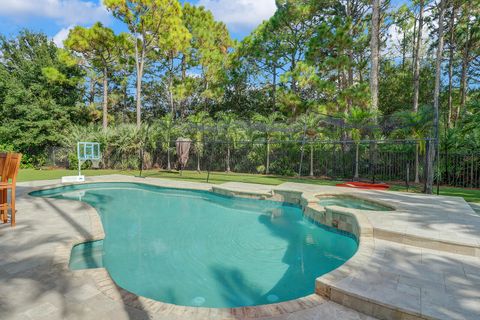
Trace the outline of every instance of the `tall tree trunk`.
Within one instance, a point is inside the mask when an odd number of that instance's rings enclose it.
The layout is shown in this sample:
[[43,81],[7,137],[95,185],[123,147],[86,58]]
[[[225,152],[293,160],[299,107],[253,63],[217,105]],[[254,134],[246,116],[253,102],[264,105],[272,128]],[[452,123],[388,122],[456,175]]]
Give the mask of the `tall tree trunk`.
[[173,119],[175,116],[175,112],[173,94],[173,73],[174,63],[173,59],[174,58],[170,59],[169,82],[169,100],[171,112]]
[[314,159],[313,144],[314,143],[310,142],[310,176],[313,177],[314,175],[313,165],[314,161],[313,161]]
[[137,74],[136,96],[136,123],[139,128],[141,124],[141,88],[142,76],[139,74]]
[[412,76],[415,72],[415,57],[416,43],[417,25],[417,20],[415,17],[414,19],[413,33],[412,40]]
[[[295,76],[293,76],[295,68],[296,68],[296,62],[295,53],[292,53],[291,59],[291,63],[290,70],[292,74],[291,85],[291,89],[294,94],[298,93],[297,92],[297,85],[296,81]],[[292,114],[295,116],[297,112],[297,106],[295,103],[292,112]]]
[[356,143],[355,163],[355,169],[354,180],[358,180],[359,178],[359,143]]
[[[291,60],[290,71],[291,71],[293,75],[293,73],[296,67],[296,61],[295,52],[293,52],[291,56]],[[297,87],[295,79],[294,79],[292,75],[291,89],[295,94],[297,91]]]
[[94,76],[93,75],[90,79],[89,88],[89,95],[88,100],[89,98],[89,104],[92,105],[94,104],[95,100],[95,90],[96,80]]
[[197,172],[201,173],[199,172],[201,172],[200,165],[200,152],[197,151]]
[[[349,58],[348,69],[348,80],[347,84],[348,88],[352,88],[354,81],[354,74],[353,67],[354,55],[353,50],[351,47],[347,49],[347,54]],[[346,8],[346,15],[348,19],[349,17],[352,21],[354,20],[352,16],[352,1],[347,1]],[[350,112],[350,110],[353,102],[352,101],[352,96],[348,94],[347,101],[347,107]],[[349,37],[353,39],[353,29],[351,26],[348,30],[348,33]]]
[[275,112],[276,110],[276,96],[277,78],[277,69],[275,65],[273,68],[273,78],[272,99],[272,103],[273,107],[272,108],[272,112]]
[[227,173],[230,173],[231,172],[230,165],[230,146],[231,145],[227,144],[227,152],[226,165],[226,169]]
[[126,118],[126,114],[128,105],[128,80],[127,80],[123,82],[122,87],[123,98],[122,115],[122,119],[123,123],[125,123],[127,122]]
[[[184,83],[186,79],[186,73],[187,67],[186,62],[186,58],[185,54],[182,55],[181,66],[181,77],[182,83]],[[180,116],[182,119],[185,115],[186,111],[185,105],[186,103],[185,99],[181,99],[178,104]]]
[[413,107],[413,111],[418,112],[419,89],[420,71],[420,50],[422,43],[423,16],[424,14],[424,0],[420,0],[419,4],[420,8],[418,22],[418,28],[416,44],[415,48],[414,69],[414,84]]
[[137,76],[136,83],[136,123],[139,128],[141,124],[141,99],[142,83],[144,63],[145,53],[145,48],[142,47],[142,50],[140,54],[138,51],[138,46],[136,43],[135,48],[135,55]]
[[465,105],[466,101],[467,89],[467,82],[469,62],[469,39],[467,39],[467,44],[463,51],[462,64],[461,76],[460,83],[460,103],[457,108],[455,120],[455,126],[460,118],[460,113],[463,109]]
[[167,170],[169,170],[170,172],[171,168],[170,153],[170,143],[168,143],[167,152]]
[[266,146],[266,171],[265,169],[266,174],[269,174],[270,158],[270,143],[269,139],[267,139]]
[[448,73],[449,80],[448,85],[448,106],[447,127],[451,129],[452,115],[452,109],[453,99],[452,95],[453,87],[453,73],[454,53],[454,49],[455,21],[456,7],[453,3],[452,10],[450,20],[450,38],[449,36],[450,48],[449,58]]
[[439,27],[438,30],[438,44],[436,56],[435,86],[434,93],[434,121],[433,125],[434,139],[434,143],[430,145],[429,152],[427,167],[427,172],[428,172],[426,185],[425,188],[425,193],[431,194],[433,190],[434,175],[434,171],[433,164],[435,160],[436,151],[439,150],[439,112],[440,96],[441,74],[441,66],[443,54],[443,31],[444,27],[443,23],[444,11],[444,0],[440,0],[440,5],[438,23]]
[[182,80],[183,82],[186,78],[186,57],[183,53],[181,63],[182,70],[181,68],[182,72]]
[[370,48],[371,50],[371,75],[370,80],[371,102],[371,107],[372,111],[376,113],[378,109],[378,83],[379,61],[379,44],[380,10],[380,0],[372,0],[372,19]]
[[108,125],[108,72],[107,67],[104,67],[103,74],[103,129],[106,130]]

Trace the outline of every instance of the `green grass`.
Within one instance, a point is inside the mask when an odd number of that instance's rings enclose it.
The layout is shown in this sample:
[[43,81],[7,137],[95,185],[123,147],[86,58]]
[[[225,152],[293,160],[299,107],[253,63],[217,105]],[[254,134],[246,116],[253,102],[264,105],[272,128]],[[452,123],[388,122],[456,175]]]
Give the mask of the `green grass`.
[[[303,177],[303,178],[268,175],[212,172],[209,181],[211,183],[218,184],[228,182],[237,182],[254,183],[270,185],[278,185],[285,182],[295,182],[319,185],[334,185],[340,181]],[[63,176],[72,175],[76,175],[76,171],[72,170],[58,169],[37,170],[35,169],[20,169],[18,177],[19,182],[26,181],[59,179]],[[143,176],[150,177],[172,179],[199,182],[206,182],[207,176],[206,172],[199,173],[195,171],[184,171],[181,176],[179,172],[173,171],[148,170],[143,172]],[[480,189],[473,189],[446,187],[441,186],[440,191],[440,195],[464,197],[466,201],[473,202],[480,202]],[[140,174],[138,170],[131,170],[127,171],[121,170],[100,170],[82,170],[82,173],[87,176],[92,176],[114,174],[136,175]],[[391,191],[408,191],[404,185],[392,185]],[[409,187],[409,192],[421,192],[422,187],[421,185]]]

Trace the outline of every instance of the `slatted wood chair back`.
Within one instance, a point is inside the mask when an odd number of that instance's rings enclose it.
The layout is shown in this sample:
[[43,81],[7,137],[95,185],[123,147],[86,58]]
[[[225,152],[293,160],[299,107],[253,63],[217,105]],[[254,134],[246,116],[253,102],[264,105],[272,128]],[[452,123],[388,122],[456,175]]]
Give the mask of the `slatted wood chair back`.
[[5,175],[1,177],[3,182],[10,182],[10,180],[12,184],[15,184],[18,173],[20,166],[22,155],[21,153],[9,153],[7,156],[7,166],[6,164],[7,169],[5,171]]
[[0,153],[0,180],[1,182],[5,182],[5,180],[4,180],[7,174],[7,171],[9,171],[9,164],[11,157],[11,153]]

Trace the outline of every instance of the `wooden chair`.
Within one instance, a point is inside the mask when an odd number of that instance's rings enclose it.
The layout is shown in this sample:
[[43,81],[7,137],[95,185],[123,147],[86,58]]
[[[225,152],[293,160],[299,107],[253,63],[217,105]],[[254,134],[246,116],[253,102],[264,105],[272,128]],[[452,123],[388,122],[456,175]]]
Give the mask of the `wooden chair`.
[[[16,180],[22,156],[22,154],[18,153],[9,153],[6,157],[6,164],[2,174],[0,185],[0,189],[2,194],[2,200],[0,203],[0,209],[3,214],[3,221],[5,224],[8,220],[8,209],[12,210],[11,211],[11,225],[14,226],[15,224],[15,215],[16,211],[15,206]],[[10,198],[10,204],[7,200],[8,189],[11,193]]]
[[[0,182],[4,180],[1,178],[6,176],[6,172],[8,168],[8,162],[10,161],[11,155],[12,154],[6,153],[0,153]],[[6,195],[4,198],[4,192],[0,188],[0,205],[6,203]],[[0,209],[0,219],[2,222],[6,219],[3,216],[7,214],[7,210]]]

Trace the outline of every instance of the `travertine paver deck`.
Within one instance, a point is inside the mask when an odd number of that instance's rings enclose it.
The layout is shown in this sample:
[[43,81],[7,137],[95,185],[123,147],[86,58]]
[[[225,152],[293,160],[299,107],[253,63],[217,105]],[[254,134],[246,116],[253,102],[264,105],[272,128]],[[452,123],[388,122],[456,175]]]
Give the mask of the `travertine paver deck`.
[[[478,251],[463,251],[457,248],[478,247],[480,216],[476,215],[464,200],[459,198],[427,196],[392,192],[363,191],[344,188],[287,183],[275,187],[236,183],[229,183],[215,187],[243,194],[258,195],[264,197],[279,191],[300,192],[310,201],[320,194],[350,194],[371,199],[394,206],[398,210],[390,212],[364,212],[359,217],[365,215],[374,231],[374,238],[370,237],[368,254],[357,255],[338,270],[326,275],[319,280],[322,285],[332,288],[324,295],[342,304],[385,319],[400,318],[408,315],[426,318],[453,319],[480,319],[480,258],[474,256]],[[147,310],[133,308],[128,305],[127,296],[115,301],[103,294],[89,271],[70,271],[64,268],[52,267],[56,249],[59,245],[68,246],[74,238],[88,238],[96,232],[87,212],[91,209],[86,204],[64,200],[27,197],[26,192],[37,186],[53,185],[59,181],[39,181],[19,185],[18,226],[12,229],[7,225],[0,225],[0,319],[190,319],[194,317],[189,314],[176,314],[167,309],[151,313]],[[268,319],[368,319],[364,315],[318,296],[314,304],[301,311]],[[90,181],[126,181],[145,182],[161,186],[209,190],[214,185],[158,179],[142,179],[119,175],[89,178]],[[426,243],[424,239],[434,239],[440,241],[442,251],[426,249],[432,243]],[[446,251],[457,251],[463,254],[454,254]],[[397,233],[406,237],[391,236]],[[404,245],[410,242],[417,246]],[[242,315],[233,319],[246,318]],[[448,243],[459,244],[452,247]],[[383,305],[387,308],[374,308]]]
[[[353,296],[357,296],[375,303],[392,305],[413,315],[430,319],[480,319],[480,258],[443,252],[395,243],[390,241],[375,239],[375,251],[370,260],[359,266],[342,280],[334,284],[334,287]],[[385,318],[393,318],[392,314]],[[371,307],[364,304],[365,308]]]
[[[366,211],[365,213],[378,233],[376,237],[384,237],[388,240],[401,241],[402,239],[395,239],[392,234],[405,235],[411,236],[410,241],[415,237],[425,238],[447,243],[453,243],[480,248],[480,215],[476,214],[464,199],[459,197],[452,197],[385,191],[375,191],[327,186],[320,186],[295,183],[285,183],[273,188],[275,190],[303,191],[308,193],[323,194],[350,194],[382,202],[397,207],[395,211],[384,212]],[[408,240],[403,239],[406,244],[411,244]],[[379,231],[385,231],[391,234],[381,233]]]
[[[27,193],[35,186],[57,185],[59,181],[52,180],[18,184],[17,225],[14,229],[6,224],[0,224],[0,319],[126,319],[193,319],[187,315],[176,315],[166,310],[154,314],[128,306],[124,301],[114,301],[99,291],[98,284],[86,271],[69,271],[52,265],[59,245],[66,244],[77,238],[89,238],[92,234],[92,222],[85,212],[90,209],[86,204],[65,200],[28,197]],[[273,320],[288,319],[373,319],[360,313],[319,297],[317,305],[286,315],[268,318]],[[212,186],[204,184],[155,179],[147,179],[148,183],[166,186],[208,190]],[[132,181],[142,182],[146,180],[116,175],[90,178],[89,181]],[[234,317],[240,319],[244,317]]]

